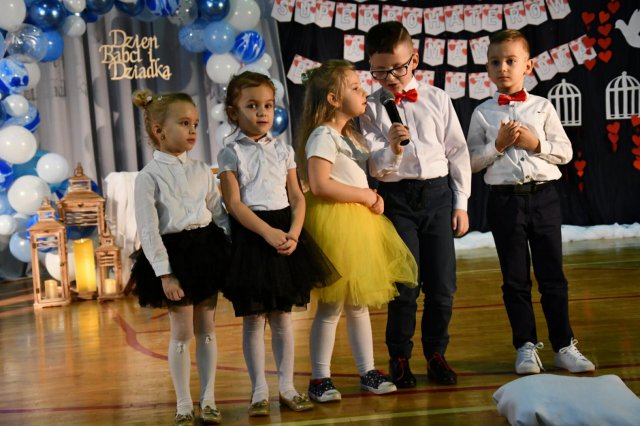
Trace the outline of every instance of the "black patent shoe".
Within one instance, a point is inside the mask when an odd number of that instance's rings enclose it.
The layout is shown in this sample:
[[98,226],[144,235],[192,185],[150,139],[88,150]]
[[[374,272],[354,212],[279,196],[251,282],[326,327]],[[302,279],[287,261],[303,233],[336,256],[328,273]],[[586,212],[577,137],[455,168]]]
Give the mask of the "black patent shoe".
[[428,378],[440,385],[452,385],[457,383],[457,374],[449,366],[444,357],[436,351],[428,361]]
[[390,375],[391,379],[395,385],[399,388],[411,388],[416,387],[416,379],[411,370],[409,364],[409,359],[402,357],[398,357],[390,359],[389,363]]

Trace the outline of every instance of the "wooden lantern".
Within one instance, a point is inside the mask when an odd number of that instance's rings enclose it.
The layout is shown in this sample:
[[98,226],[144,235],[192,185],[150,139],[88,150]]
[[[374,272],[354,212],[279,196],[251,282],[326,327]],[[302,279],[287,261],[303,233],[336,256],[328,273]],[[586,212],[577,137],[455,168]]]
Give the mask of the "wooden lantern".
[[105,234],[106,225],[105,216],[105,200],[103,197],[91,190],[91,179],[84,175],[82,165],[78,163],[73,177],[69,178],[69,188],[67,194],[58,202],[58,206],[60,219],[66,226],[97,226],[100,242]]
[[121,249],[114,244],[114,239],[107,226],[105,235],[101,242],[101,244],[95,251],[95,255],[97,260],[98,274],[98,300],[103,301],[122,297],[122,269],[120,253]]
[[[55,209],[51,207],[49,200],[45,198],[41,207],[37,212],[38,221],[29,228],[30,235],[34,297],[34,308],[67,305],[71,302],[68,274],[66,239],[66,227],[55,219]],[[43,282],[41,281],[40,266],[38,250],[54,249],[58,251],[60,267],[60,282],[54,279],[48,279]]]

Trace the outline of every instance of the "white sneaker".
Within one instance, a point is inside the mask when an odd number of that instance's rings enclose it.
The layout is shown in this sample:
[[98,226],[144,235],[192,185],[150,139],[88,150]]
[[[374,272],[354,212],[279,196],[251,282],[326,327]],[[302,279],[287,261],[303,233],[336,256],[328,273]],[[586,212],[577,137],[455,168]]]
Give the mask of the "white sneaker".
[[554,356],[554,364],[556,367],[565,369],[573,373],[591,372],[596,370],[594,364],[581,354],[581,352],[577,349],[576,344],[578,343],[577,339],[572,338],[570,345],[560,349]]
[[515,369],[516,373],[521,375],[530,374],[537,374],[544,370],[540,359],[538,355],[537,351],[544,348],[544,344],[541,342],[534,344],[530,342],[527,342],[517,350],[517,356],[515,364]]

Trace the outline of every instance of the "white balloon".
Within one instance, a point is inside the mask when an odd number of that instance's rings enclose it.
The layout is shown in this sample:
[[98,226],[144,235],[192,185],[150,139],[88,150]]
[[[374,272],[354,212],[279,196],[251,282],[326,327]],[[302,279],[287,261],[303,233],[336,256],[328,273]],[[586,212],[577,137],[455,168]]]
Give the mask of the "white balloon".
[[36,140],[34,135],[22,126],[12,125],[0,129],[0,158],[12,164],[23,164],[30,160],[36,152],[37,148]]
[[27,99],[20,95],[14,94],[6,97],[2,102],[5,108],[6,112],[10,115],[14,117],[22,117],[28,112],[29,104]]
[[282,103],[280,102],[284,99],[285,93],[285,89],[282,83],[279,80],[272,78],[271,79],[275,87],[275,99],[276,103]]
[[218,127],[215,129],[214,136],[214,140],[220,149],[225,146],[225,142],[229,142],[230,138],[227,137],[234,132],[235,128],[230,125],[227,121],[223,121],[225,122],[220,123]]
[[[46,254],[44,263],[47,271],[53,278],[60,281],[61,279],[61,273],[60,258],[59,253],[55,252],[48,252]],[[75,257],[72,252],[67,252],[67,258],[68,276],[70,282],[76,279],[75,262]]]
[[51,194],[49,186],[39,177],[31,175],[26,175],[20,177],[13,183],[8,192],[8,199],[11,206],[16,212],[31,215],[35,214],[42,204],[44,197],[50,198]]
[[69,12],[76,13],[81,13],[86,7],[86,0],[63,0],[63,3],[65,7]]
[[39,177],[48,183],[57,183],[62,181],[69,177],[69,165],[67,160],[62,156],[56,153],[47,153],[40,158],[37,163],[36,170]]
[[0,14],[0,28],[10,32],[16,31],[23,22],[26,16],[26,6],[24,0],[2,0],[2,11]]
[[272,58],[267,53],[263,53],[263,54],[255,63],[266,69],[269,69],[272,65]]
[[253,0],[231,0],[230,10],[226,20],[229,24],[239,32],[252,29],[257,25],[260,19],[260,6]]
[[206,66],[206,73],[213,82],[221,84],[227,84],[231,78],[240,68],[240,63],[231,53],[226,53],[222,54],[213,54],[208,60]]
[[9,215],[0,215],[0,235],[10,235],[14,233],[17,229],[18,225],[16,221],[13,216]]
[[246,71],[249,71],[257,73],[262,74],[268,77],[271,77],[269,72],[267,69],[256,63],[251,63],[253,64],[248,64],[241,67],[237,74],[240,74]]
[[29,79],[27,86],[26,85],[25,90],[30,89],[36,87],[39,81],[41,76],[40,69],[38,63],[24,63],[23,65],[26,67]]
[[85,33],[86,29],[86,22],[80,16],[74,15],[70,15],[66,17],[62,27],[63,34],[69,37],[77,37],[81,36]]
[[213,120],[220,122],[225,121],[226,119],[225,104],[223,103],[218,103],[212,108],[210,114]]

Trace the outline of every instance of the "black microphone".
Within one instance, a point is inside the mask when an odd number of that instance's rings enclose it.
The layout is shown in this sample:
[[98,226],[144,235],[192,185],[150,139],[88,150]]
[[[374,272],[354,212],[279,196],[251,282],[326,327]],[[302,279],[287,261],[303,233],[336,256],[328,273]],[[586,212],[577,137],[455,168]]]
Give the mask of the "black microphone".
[[[404,125],[397,109],[395,101],[395,97],[393,93],[387,90],[382,89],[380,96],[380,100],[386,111],[392,123],[399,123]],[[407,139],[400,142],[400,146],[404,146],[408,144],[410,140]]]

